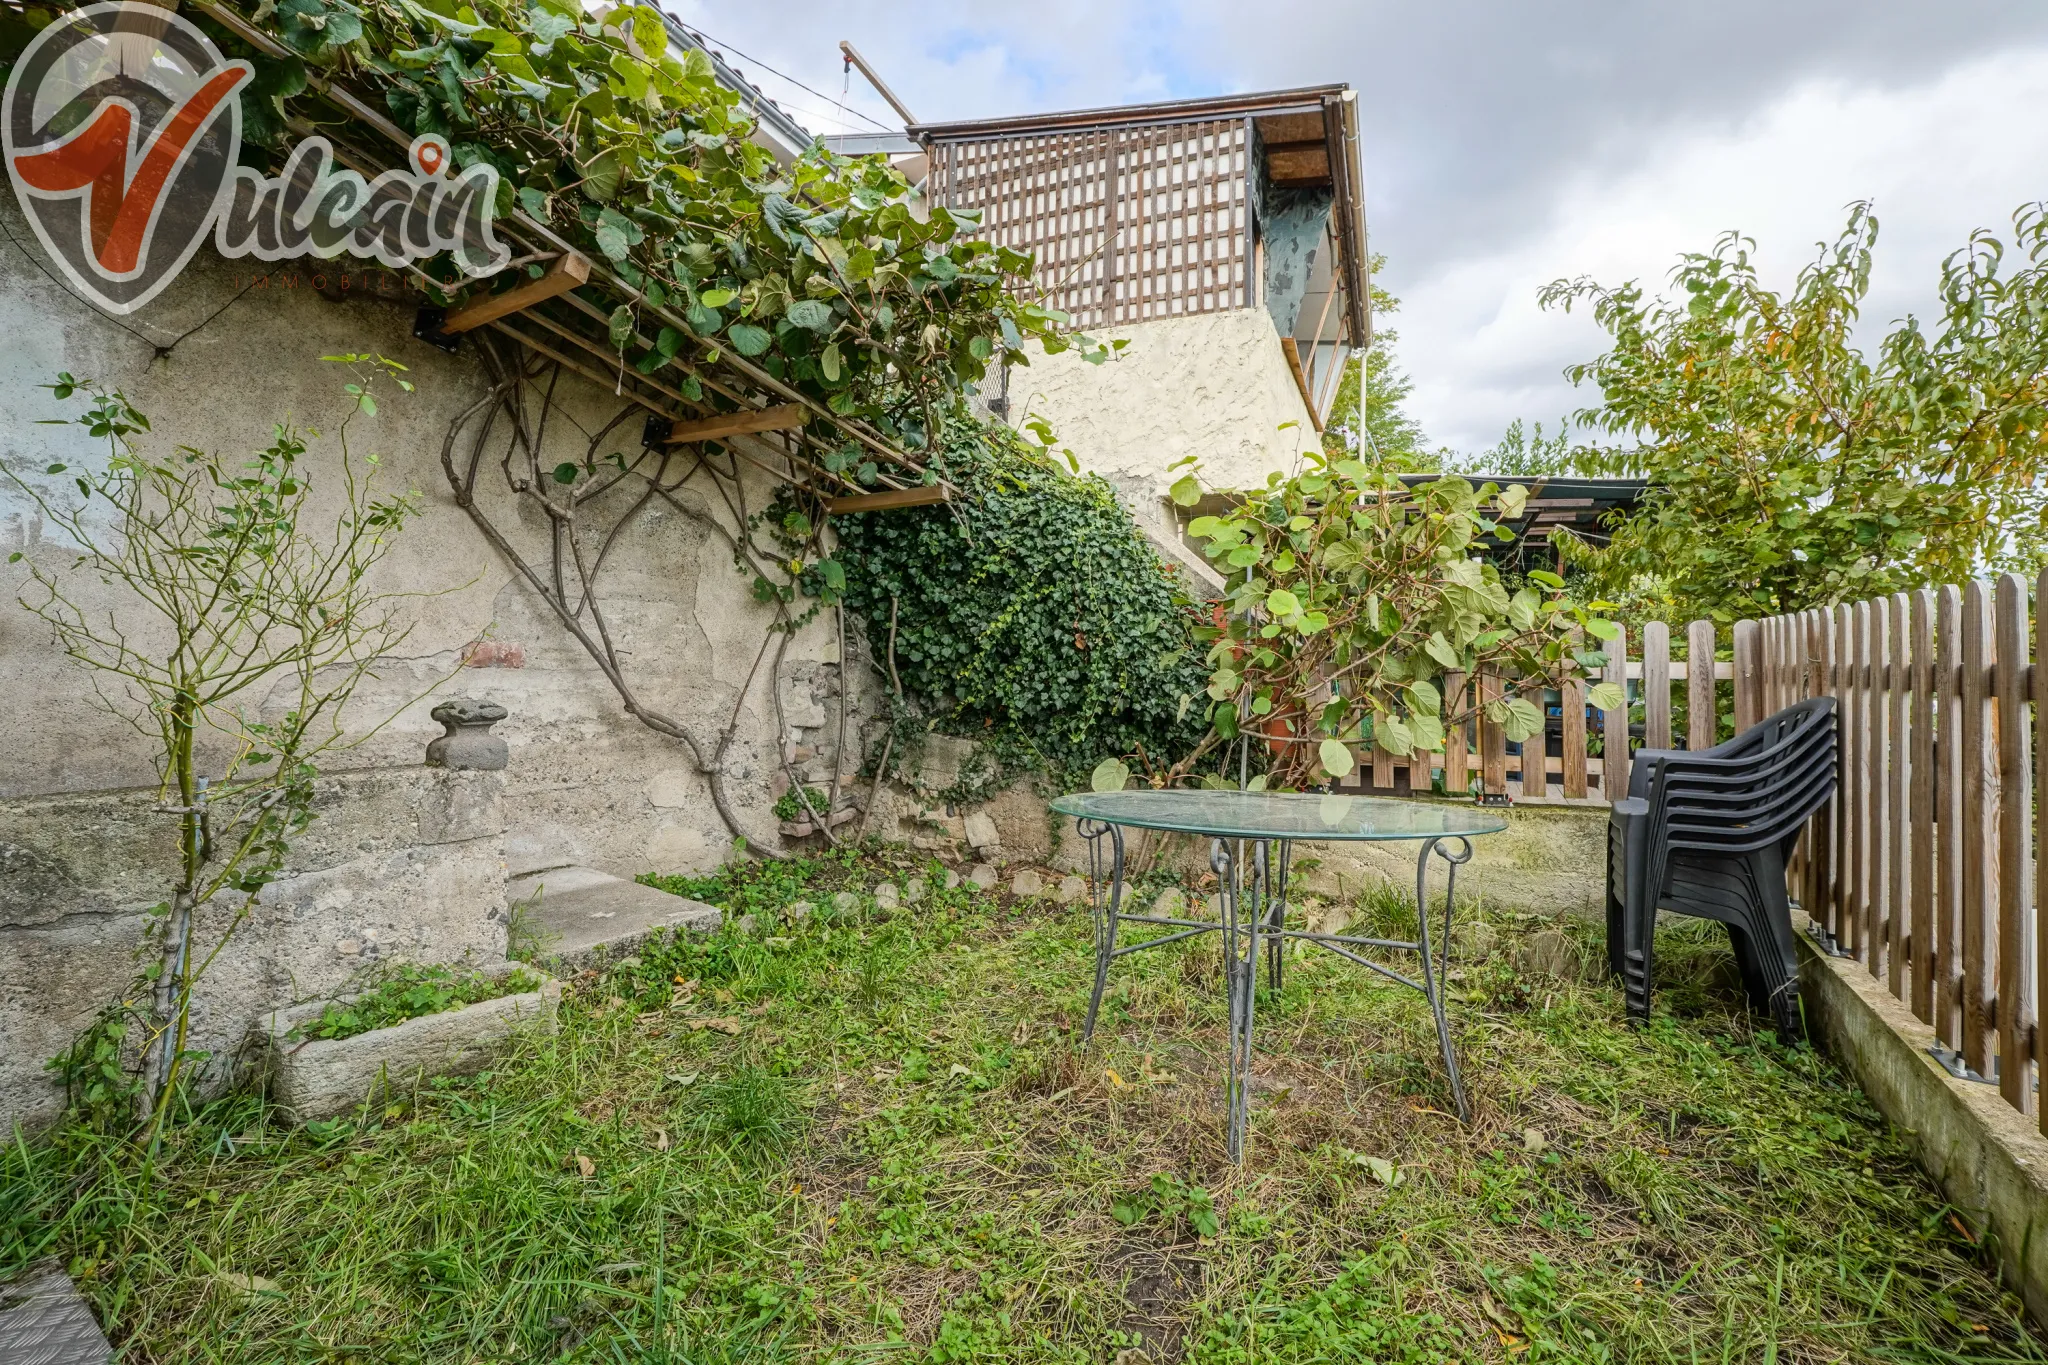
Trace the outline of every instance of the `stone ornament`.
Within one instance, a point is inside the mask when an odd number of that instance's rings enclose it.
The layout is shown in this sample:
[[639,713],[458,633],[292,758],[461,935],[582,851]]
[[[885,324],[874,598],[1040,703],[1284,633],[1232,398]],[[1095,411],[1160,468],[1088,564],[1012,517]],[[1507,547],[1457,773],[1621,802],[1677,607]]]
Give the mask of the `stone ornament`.
[[470,698],[455,698],[438,703],[429,714],[445,726],[446,733],[428,743],[425,759],[426,765],[454,769],[495,771],[506,769],[509,761],[509,747],[504,739],[489,733],[490,727],[508,716],[506,708],[492,701]]

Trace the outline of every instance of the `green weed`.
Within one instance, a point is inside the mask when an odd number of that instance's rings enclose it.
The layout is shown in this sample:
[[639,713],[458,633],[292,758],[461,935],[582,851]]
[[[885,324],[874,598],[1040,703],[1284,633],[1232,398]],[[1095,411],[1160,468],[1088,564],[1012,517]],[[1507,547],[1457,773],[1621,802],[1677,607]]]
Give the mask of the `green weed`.
[[344,1039],[419,1017],[439,1013],[473,1003],[539,989],[539,978],[521,968],[496,977],[439,966],[400,964],[383,973],[372,986],[348,1001],[329,1004],[317,1018],[297,1026],[287,1035],[291,1040]]

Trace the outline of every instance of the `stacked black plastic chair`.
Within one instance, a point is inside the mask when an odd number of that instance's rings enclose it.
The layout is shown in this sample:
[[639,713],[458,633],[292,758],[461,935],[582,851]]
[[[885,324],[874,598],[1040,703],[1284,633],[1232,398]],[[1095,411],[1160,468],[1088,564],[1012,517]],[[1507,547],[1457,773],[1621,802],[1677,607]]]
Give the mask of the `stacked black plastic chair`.
[[1721,745],[1703,751],[1641,750],[1633,759],[1629,795],[1610,808],[1607,941],[1610,968],[1624,983],[1628,1013],[1634,1020],[1646,1020],[1650,1010],[1654,929],[1658,909],[1719,921],[1727,926],[1752,1006],[1769,1015],[1787,1041],[1798,1038],[1797,965],[1785,880],[1785,860],[1809,816],[1834,792],[1837,770],[1836,710],[1833,698],[1823,696],[1783,710]]

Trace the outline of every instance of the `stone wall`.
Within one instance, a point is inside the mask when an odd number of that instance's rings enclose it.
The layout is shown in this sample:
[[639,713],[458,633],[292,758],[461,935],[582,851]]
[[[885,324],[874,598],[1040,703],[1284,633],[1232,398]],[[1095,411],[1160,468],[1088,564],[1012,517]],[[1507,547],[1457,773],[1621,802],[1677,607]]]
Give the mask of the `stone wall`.
[[[1524,805],[1492,811],[1508,825],[1504,831],[1471,839],[1473,857],[1457,874],[1460,906],[1490,906],[1524,912],[1594,918],[1604,914],[1606,807],[1592,806]],[[1088,846],[1071,819],[1053,815],[1037,781],[1025,778],[975,806],[944,813],[929,793],[904,786],[886,794],[884,810],[900,818],[900,836],[941,854],[988,859],[999,866],[1046,866],[1071,873],[1088,871]],[[1412,895],[1418,845],[1303,841],[1296,846],[1295,889],[1298,895],[1342,904],[1377,886],[1389,883]],[[1194,879],[1208,872],[1209,842],[1188,836],[1164,836],[1154,857]],[[1431,888],[1442,890],[1444,867],[1432,865]],[[1128,835],[1127,854],[1137,860],[1140,835]],[[948,761],[955,767],[968,760],[955,750]]]
[[[79,412],[43,389],[60,371],[120,388],[151,420],[157,450],[184,444],[230,452],[263,448],[280,419],[319,430],[306,463],[316,498],[334,485],[345,373],[322,355],[376,351],[407,365],[416,394],[385,393],[377,413],[351,422],[352,448],[381,455],[380,487],[419,490],[425,507],[378,570],[380,586],[422,593],[409,607],[412,634],[352,702],[346,718],[358,745],[323,765],[351,772],[306,838],[307,857],[358,824],[399,831],[433,803],[417,789],[423,745],[442,731],[427,712],[447,696],[481,696],[507,706],[511,765],[493,802],[506,867],[475,875],[447,861],[448,841],[419,834],[409,847],[441,850],[420,864],[386,864],[404,844],[397,833],[362,834],[306,864],[283,928],[228,969],[265,990],[322,989],[340,966],[334,944],[406,941],[413,956],[489,946],[446,927],[480,922],[500,904],[491,879],[576,864],[618,874],[706,869],[730,857],[733,841],[687,748],[635,722],[595,664],[454,502],[440,460],[449,423],[486,388],[472,342],[450,356],[411,337],[417,299],[312,261],[258,274],[203,250],[164,294],[131,317],[116,319],[73,297],[49,270],[9,196],[0,199],[0,464],[52,499],[72,498],[67,475],[46,475],[52,461],[97,468],[106,452],[80,429],[36,424]],[[37,871],[15,875],[0,923],[0,1032],[11,1080],[0,1081],[0,1130],[20,1112],[21,1080],[58,1049],[64,1026],[107,1000],[128,982],[135,911],[163,897],[150,862],[129,863],[169,817],[146,815],[156,779],[150,746],[28,612],[15,605],[28,565],[5,563],[11,551],[62,575],[74,553],[12,484],[0,478],[0,696],[7,697],[9,733],[0,747],[0,799],[10,802],[4,841]],[[728,502],[700,475],[677,493],[681,508],[653,505],[611,551],[599,593],[610,628],[645,701],[682,720],[708,750],[735,711],[739,722],[724,765],[733,807],[749,843],[778,846],[772,780],[790,753],[807,780],[829,782],[843,680],[855,735],[882,695],[858,637],[842,646],[828,611],[790,640],[778,685],[789,729],[779,732],[767,662],[753,672],[770,619],[712,523],[736,530]],[[590,440],[622,407],[608,388],[564,376],[544,458],[549,463],[638,448],[637,414],[592,451]],[[539,557],[547,527],[507,489],[496,446],[487,455],[478,502],[523,552]],[[76,585],[88,607],[116,609],[129,629],[147,628],[110,593],[90,581]],[[759,511],[776,482],[742,463],[745,510]],[[356,915],[388,889],[402,908]],[[79,843],[79,830],[96,828],[110,841]],[[225,1016],[246,1001],[238,992],[217,1005]],[[373,884],[415,878],[414,891]]]

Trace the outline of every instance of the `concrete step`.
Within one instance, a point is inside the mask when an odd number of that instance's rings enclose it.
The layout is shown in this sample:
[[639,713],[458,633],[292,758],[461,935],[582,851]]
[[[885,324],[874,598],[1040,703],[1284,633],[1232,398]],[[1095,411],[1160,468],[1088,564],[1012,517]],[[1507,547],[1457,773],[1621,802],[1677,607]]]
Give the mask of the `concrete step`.
[[596,965],[631,954],[651,935],[664,930],[717,931],[724,915],[717,907],[668,893],[588,867],[570,866],[530,874],[510,880],[507,889],[509,903],[534,902],[531,922],[544,940],[536,959],[573,969]]

